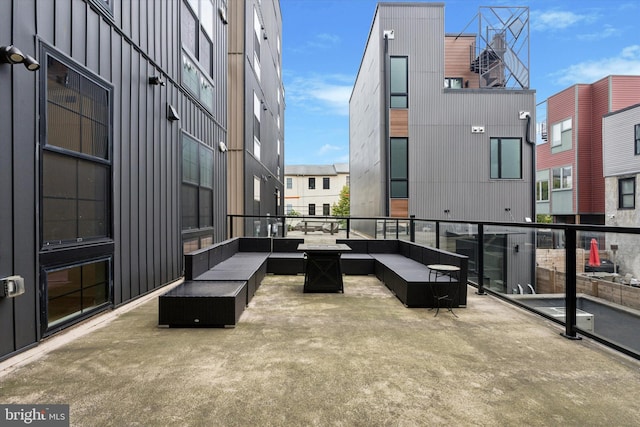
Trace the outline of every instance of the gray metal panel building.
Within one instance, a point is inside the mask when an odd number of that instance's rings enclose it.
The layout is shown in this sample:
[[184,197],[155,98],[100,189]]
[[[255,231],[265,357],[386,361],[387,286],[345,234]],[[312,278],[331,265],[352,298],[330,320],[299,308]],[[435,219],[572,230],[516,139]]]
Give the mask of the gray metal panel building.
[[[350,145],[351,213],[356,216],[384,215],[401,216],[415,215],[419,218],[473,220],[520,221],[533,216],[533,195],[535,178],[532,166],[534,145],[527,141],[533,139],[534,130],[518,113],[525,110],[535,124],[535,92],[529,88],[485,87],[474,89],[466,81],[457,89],[444,87],[446,63],[444,20],[445,6],[441,3],[380,3],[377,7],[350,102]],[[407,172],[407,197],[395,198],[389,192],[389,139],[398,136],[408,139]],[[517,177],[508,179],[492,178],[492,140],[503,138],[520,140]],[[392,57],[407,57],[407,108],[394,108],[389,105],[390,84],[389,62]],[[473,66],[472,56],[465,67]]]
[[[19,64],[0,63],[0,91],[5,101],[0,109],[0,163],[0,278],[17,274],[24,278],[27,292],[13,298],[0,298],[0,360],[37,343],[41,338],[97,312],[128,302],[183,275],[183,236],[194,235],[205,242],[223,240],[226,236],[226,154],[217,148],[227,137],[227,26],[223,19],[227,5],[225,0],[172,1],[80,0],[8,0],[0,2],[0,46],[14,46],[40,63],[40,69],[32,73]],[[213,183],[203,209],[207,224],[180,236],[183,228],[183,142],[187,136],[194,139],[206,154],[207,170],[201,170],[200,185]],[[65,164],[76,165],[73,173],[63,177],[51,173],[53,165],[66,174]],[[187,85],[188,73],[195,73],[197,86]],[[94,143],[70,147],[75,139]],[[75,223],[76,229],[63,234],[69,222]],[[77,211],[56,208],[74,203]],[[77,181],[73,189],[63,188],[72,179]],[[188,44],[200,35],[195,50]],[[162,84],[151,84],[150,77],[158,77]],[[82,129],[75,138],[70,136],[77,128]],[[79,110],[71,104],[85,102]],[[169,118],[169,107],[178,115]],[[197,26],[185,25],[193,18]],[[201,19],[206,11],[212,19]],[[196,31],[192,39],[187,29]],[[65,95],[55,98],[56,90]],[[98,194],[92,198],[83,194]]]

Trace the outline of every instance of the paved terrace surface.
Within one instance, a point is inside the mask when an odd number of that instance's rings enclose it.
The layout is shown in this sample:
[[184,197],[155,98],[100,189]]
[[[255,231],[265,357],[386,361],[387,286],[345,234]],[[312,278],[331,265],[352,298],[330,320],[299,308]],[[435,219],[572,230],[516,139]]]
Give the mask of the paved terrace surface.
[[477,296],[470,287],[468,307],[457,309],[458,318],[443,310],[436,318],[433,310],[405,308],[374,276],[346,276],[344,294],[303,294],[303,276],[267,276],[235,329],[171,329],[158,327],[158,292],[65,332],[31,350],[0,364],[0,403],[70,403],[71,426],[385,426],[449,425],[464,426],[637,426],[640,419],[640,363],[606,349],[589,340],[573,341],[561,337],[558,325],[489,296]]

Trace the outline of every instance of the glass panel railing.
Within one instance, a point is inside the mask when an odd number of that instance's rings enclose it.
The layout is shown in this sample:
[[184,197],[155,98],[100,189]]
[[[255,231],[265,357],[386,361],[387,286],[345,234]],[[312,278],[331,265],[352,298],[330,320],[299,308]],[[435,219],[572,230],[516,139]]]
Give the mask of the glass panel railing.
[[432,247],[436,247],[436,221],[432,221],[414,220],[415,228],[415,242],[428,246]]

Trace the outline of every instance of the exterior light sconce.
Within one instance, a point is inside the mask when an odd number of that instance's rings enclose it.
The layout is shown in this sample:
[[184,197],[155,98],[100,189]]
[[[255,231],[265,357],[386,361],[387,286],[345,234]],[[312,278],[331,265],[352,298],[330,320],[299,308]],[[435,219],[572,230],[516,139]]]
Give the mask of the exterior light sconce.
[[157,76],[151,76],[153,77],[149,77],[148,81],[150,85],[154,85],[165,86],[165,82],[164,81],[161,77]]
[[219,13],[220,18],[225,25],[228,24],[228,21],[226,7],[219,7],[218,11]]
[[29,71],[35,71],[40,68],[40,64],[32,57],[28,55],[22,53],[19,49],[14,46],[10,45],[11,46],[4,46],[0,47],[0,63],[7,63],[13,65],[22,63]]
[[171,104],[167,104],[167,119],[172,122],[181,120],[175,109]]
[[223,141],[220,141],[218,144],[219,151],[223,153],[227,151],[228,149],[226,145]]

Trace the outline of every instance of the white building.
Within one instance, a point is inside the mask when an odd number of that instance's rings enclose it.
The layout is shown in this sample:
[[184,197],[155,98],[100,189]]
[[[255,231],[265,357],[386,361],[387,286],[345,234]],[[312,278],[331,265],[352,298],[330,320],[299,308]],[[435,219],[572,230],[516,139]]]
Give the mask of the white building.
[[[605,180],[605,224],[610,226],[633,227],[640,227],[640,214],[638,181],[640,177],[640,103],[627,108],[605,115],[603,119],[603,169]],[[610,249],[617,247],[615,254],[615,260],[619,267],[619,272],[623,275],[630,274],[637,278],[640,274],[640,242],[637,236],[617,234],[607,239],[608,247],[599,249]]]
[[329,165],[285,165],[285,214],[289,214],[294,211],[305,216],[328,216],[332,214],[331,210],[333,205],[339,202],[341,191],[345,185],[349,185],[349,174],[348,163]]

